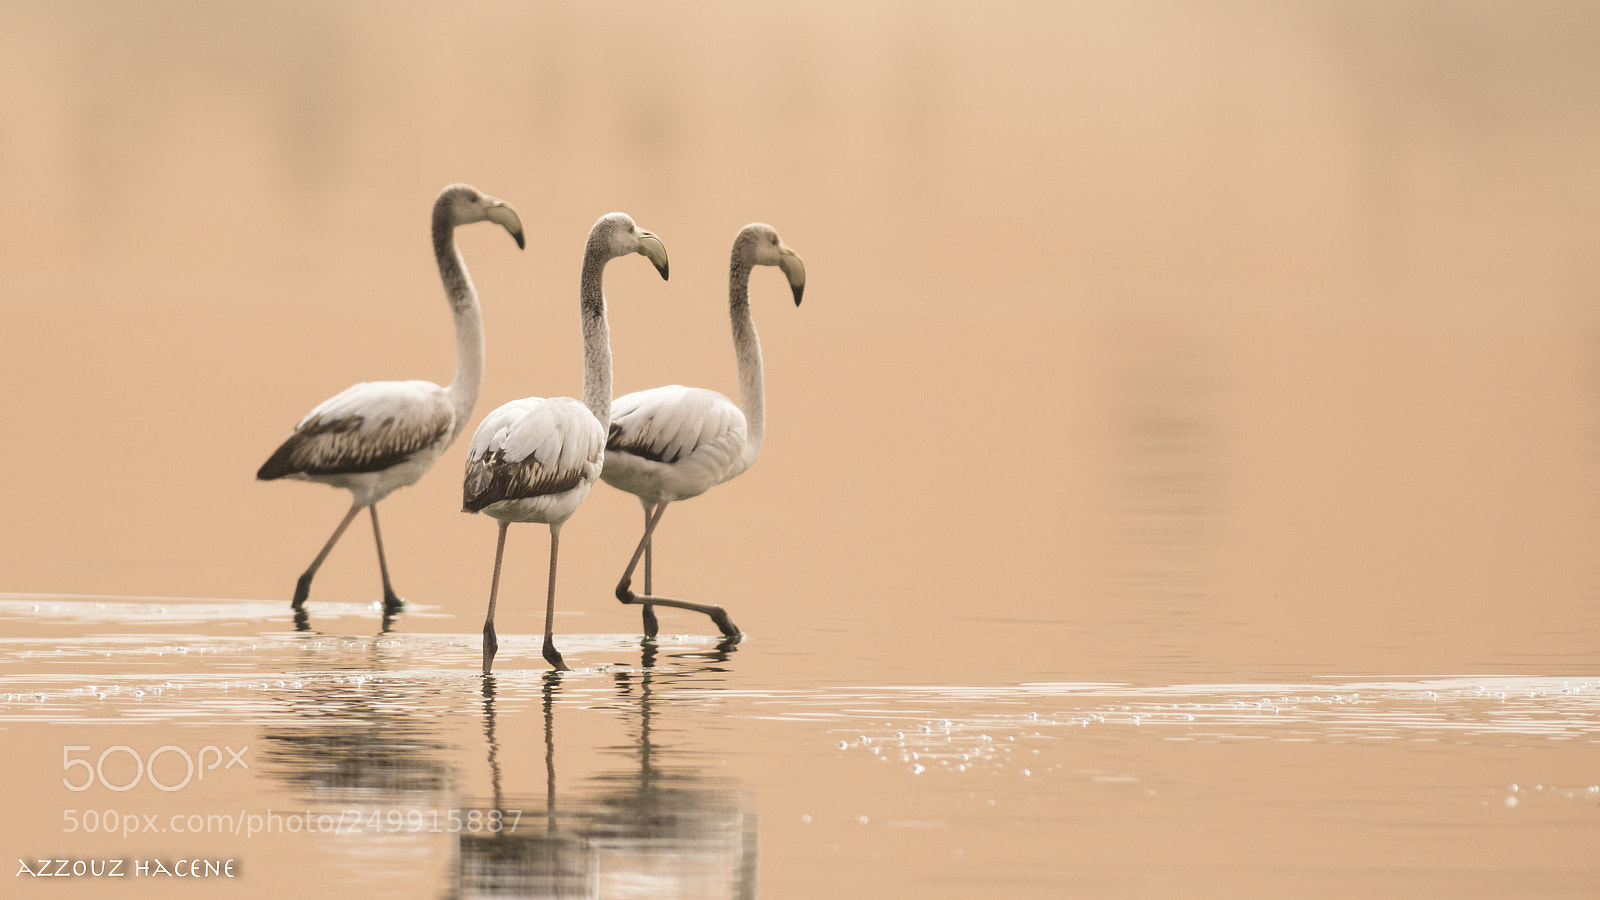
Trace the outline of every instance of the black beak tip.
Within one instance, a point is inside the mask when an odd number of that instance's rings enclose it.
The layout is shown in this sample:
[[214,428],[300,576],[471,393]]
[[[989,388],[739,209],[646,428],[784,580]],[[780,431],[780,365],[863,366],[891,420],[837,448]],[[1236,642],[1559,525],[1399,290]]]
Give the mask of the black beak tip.
[[525,238],[522,232],[516,232],[513,236],[520,250],[525,249]]
[[804,286],[802,285],[793,288],[794,303],[797,307],[801,305],[802,296],[804,292]]

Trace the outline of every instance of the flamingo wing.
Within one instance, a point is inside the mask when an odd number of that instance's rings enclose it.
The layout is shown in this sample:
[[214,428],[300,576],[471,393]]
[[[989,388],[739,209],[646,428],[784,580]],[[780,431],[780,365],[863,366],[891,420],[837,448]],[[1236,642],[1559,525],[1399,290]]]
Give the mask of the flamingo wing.
[[725,455],[744,445],[746,425],[743,413],[727,398],[711,390],[672,385],[624,395],[614,402],[607,449],[663,463],[672,464],[709,451]]
[[378,472],[400,463],[452,434],[454,411],[440,387],[427,381],[362,382],[327,400],[311,411],[256,473],[259,479],[270,480],[292,475],[318,476]]
[[604,433],[594,415],[582,404],[570,398],[528,398],[503,405],[484,418],[470,444],[464,482],[463,511],[476,512],[499,501],[523,499],[562,493],[596,477],[603,461]]

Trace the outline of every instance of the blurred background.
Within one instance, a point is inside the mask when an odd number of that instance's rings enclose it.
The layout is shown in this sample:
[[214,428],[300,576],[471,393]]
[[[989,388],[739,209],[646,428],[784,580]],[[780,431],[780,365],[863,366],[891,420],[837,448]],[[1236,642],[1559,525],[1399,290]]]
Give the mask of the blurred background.
[[[316,485],[256,483],[252,473],[310,407],[358,380],[451,378],[451,325],[427,239],[430,202],[444,184],[464,180],[515,205],[528,232],[525,252],[487,225],[457,235],[485,309],[489,372],[471,424],[508,399],[580,392],[577,272],[587,228],[618,208],[665,239],[673,278],[663,285],[644,260],[620,259],[607,273],[618,393],[674,382],[736,392],[725,305],[729,242],[743,223],[769,221],[808,263],[808,293],[797,311],[777,271],[755,271],[751,296],[767,359],[768,433],[760,464],[733,483],[671,510],[658,533],[656,583],[661,592],[726,604],[752,637],[816,628],[840,678],[976,678],[1003,661],[1005,680],[1162,678],[1205,673],[1517,671],[1592,667],[1596,632],[1600,369],[1600,8],[1581,2],[690,3],[8,2],[0,13],[0,267],[4,441],[0,456],[0,591],[282,600],[346,508],[349,495]],[[465,436],[423,481],[380,506],[395,588],[420,608],[400,629],[475,632],[487,597],[494,525],[458,511]],[[610,593],[642,526],[636,501],[601,485],[563,533],[560,631],[628,634],[639,622]],[[501,632],[540,628],[547,531],[512,529]],[[379,599],[370,528],[358,521],[319,574],[311,604]],[[692,615],[663,629],[706,630]]]

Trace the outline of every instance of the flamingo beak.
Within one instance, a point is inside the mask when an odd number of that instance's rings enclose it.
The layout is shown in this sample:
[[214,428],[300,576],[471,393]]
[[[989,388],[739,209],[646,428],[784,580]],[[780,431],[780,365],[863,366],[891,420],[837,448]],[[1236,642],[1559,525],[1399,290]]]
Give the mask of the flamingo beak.
[[656,268],[664,280],[668,280],[668,261],[666,248],[661,240],[651,232],[640,229],[638,235],[640,248],[638,252],[646,257]]
[[520,250],[525,248],[525,241],[523,229],[518,215],[512,207],[502,201],[494,200],[489,200],[484,213],[487,220],[500,225],[507,230],[515,240]]
[[790,285],[796,306],[800,305],[805,285],[806,274],[803,260],[794,252],[785,245],[780,247],[779,267],[784,273]]

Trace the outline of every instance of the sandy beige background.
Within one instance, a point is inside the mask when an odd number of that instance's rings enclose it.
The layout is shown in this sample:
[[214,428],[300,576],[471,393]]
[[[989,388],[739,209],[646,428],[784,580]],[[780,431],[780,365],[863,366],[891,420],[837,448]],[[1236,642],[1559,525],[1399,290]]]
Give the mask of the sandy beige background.
[[[1054,630],[1003,650],[1021,672],[1140,679],[1160,652],[1196,670],[1467,671],[1530,659],[1594,660],[1597,383],[1600,367],[1597,13],[1586,4],[857,4],[402,5],[157,3],[134,6],[10,3],[0,28],[0,180],[6,442],[0,453],[0,589],[16,592],[281,599],[344,510],[345,497],[320,486],[254,483],[251,473],[310,406],[359,379],[450,378],[452,338],[427,239],[427,208],[440,185],[464,179],[517,205],[529,235],[525,253],[487,226],[459,235],[488,321],[488,377],[475,418],[515,396],[573,394],[580,386],[575,294],[581,241],[596,216],[623,208],[667,242],[672,282],[625,260],[608,273],[619,392],[672,381],[735,390],[725,313],[726,248],[739,225],[768,220],[808,262],[807,302],[793,310],[777,273],[756,272],[753,301],[768,360],[769,439],[760,464],[738,482],[672,511],[661,532],[660,585],[734,606],[753,635],[816,620],[903,637],[928,677],[964,653],[955,615],[1005,616]],[[382,506],[397,589],[416,603],[471,620],[486,600],[493,525],[457,512],[462,446],[420,483]],[[640,525],[633,499],[599,488],[562,542],[566,628],[605,634],[638,627],[607,597]],[[370,532],[358,522],[320,575],[312,601],[377,598]],[[506,591],[536,610],[546,559],[542,529],[513,531]]]

